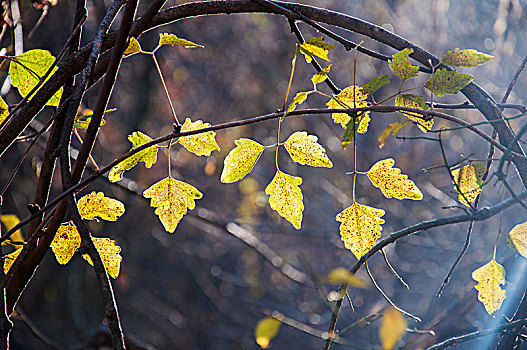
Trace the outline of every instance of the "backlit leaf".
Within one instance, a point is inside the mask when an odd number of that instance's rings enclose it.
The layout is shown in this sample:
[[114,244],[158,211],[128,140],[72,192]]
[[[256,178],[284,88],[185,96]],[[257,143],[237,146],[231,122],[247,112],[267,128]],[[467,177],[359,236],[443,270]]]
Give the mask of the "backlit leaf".
[[[355,118],[350,118],[350,119],[345,127],[345,131],[342,140],[342,149],[345,149],[353,140],[353,139],[358,131],[360,126],[360,122],[362,121],[361,117],[359,117],[357,112],[348,113],[351,115],[356,116]],[[362,111],[361,115],[364,113]]]
[[[25,98],[29,93],[38,83],[41,77],[42,78],[55,61],[55,57],[51,55],[49,51],[37,49],[27,51],[24,53],[13,58],[11,61],[9,69],[9,74],[11,77],[11,84],[18,89],[19,93]],[[46,104],[50,106],[58,106],[62,94],[63,88],[61,87],[50,99]],[[50,79],[59,67],[54,67],[51,73],[43,83]]]
[[396,162],[391,158],[383,160],[379,161],[371,167],[371,168],[366,174],[374,186],[380,189],[386,198],[390,198],[420,200],[424,197],[413,181],[408,179],[408,176],[401,173],[400,169],[392,167]]
[[[188,136],[181,137],[178,142],[183,145],[187,150],[199,156],[203,155],[208,156],[215,150],[219,151],[220,149],[215,140],[215,134],[214,130],[202,133]],[[185,132],[197,130],[205,128],[210,127],[210,123],[204,123],[200,120],[193,122],[187,117],[181,129],[181,132]]]
[[303,201],[303,196],[299,186],[302,182],[302,178],[292,176],[284,173],[278,170],[274,178],[265,190],[266,194],[270,195],[269,201],[271,208],[275,210],[283,217],[293,225],[297,229],[301,229],[302,213],[304,209]]
[[254,335],[257,343],[260,347],[264,349],[268,348],[270,341],[278,334],[281,323],[280,321],[272,317],[267,317],[260,320],[257,325],[255,329]]
[[[427,110],[429,108],[422,96],[410,94],[404,94],[402,95],[398,95],[395,100],[395,105],[398,106],[410,107],[411,108]],[[418,126],[423,132],[427,132],[431,130],[434,123],[434,119],[424,120],[422,114],[404,111],[401,112],[411,120],[417,123]]]
[[[0,220],[4,225],[7,231],[11,230],[14,227],[20,222],[20,219],[14,214],[4,214],[0,215]],[[22,244],[16,244],[17,241],[18,242],[24,242],[24,238],[21,230],[19,229],[16,231],[11,235],[9,240],[4,242],[8,242],[16,248],[18,248],[22,247]]]
[[313,76],[311,79],[312,82],[315,87],[316,87],[317,84],[322,82],[326,80],[328,78],[327,74],[329,73],[331,66],[331,64],[328,65],[328,66],[323,69],[319,72],[314,75]]
[[401,129],[406,125],[410,123],[408,120],[407,122],[403,123],[398,122],[390,123],[388,125],[382,132],[380,136],[378,138],[379,144],[379,148],[385,147],[384,146],[389,136],[396,136]]
[[171,177],[167,177],[148,188],[143,193],[143,197],[151,199],[150,205],[157,208],[155,211],[167,232],[173,233],[183,216],[187,213],[187,209],[195,209],[195,204],[194,200],[202,198],[202,193],[194,187],[186,183],[176,180]]
[[517,251],[524,257],[527,258],[527,222],[516,225],[509,233],[508,237],[512,242]]
[[167,33],[160,33],[159,44],[159,46],[165,45],[180,46],[188,48],[192,48],[196,47],[203,48],[203,46],[192,42],[182,38],[178,38],[176,35]]
[[324,60],[329,61],[328,56],[329,51],[335,48],[335,45],[330,43],[324,42],[325,38],[323,37],[316,37],[309,40],[305,42],[300,45],[300,50],[304,55],[307,62],[310,63],[315,55],[316,56]]
[[386,85],[390,83],[390,80],[388,75],[384,75],[382,76],[374,77],[364,84],[361,87],[364,93],[368,95],[372,95],[375,91]]
[[506,291],[501,288],[500,286],[505,283],[505,269],[493,259],[492,261],[472,272],[472,278],[479,283],[474,287],[479,291],[478,298],[484,305],[487,312],[491,315],[500,309],[503,301],[506,297]]
[[483,178],[486,168],[485,163],[479,162],[474,162],[474,163],[452,171],[452,175],[454,179],[454,183],[457,184],[456,191],[458,186],[462,194],[458,194],[458,200],[463,204],[469,207],[475,200],[478,195],[482,192]]
[[12,253],[8,254],[9,255],[4,256],[4,274],[7,274],[9,271],[11,267],[21,252],[23,248],[20,248],[18,249]]
[[1,125],[9,114],[8,106],[6,102],[0,97],[0,125]]
[[118,200],[107,197],[105,197],[103,192],[96,193],[95,191],[80,198],[77,204],[78,206],[79,212],[84,219],[92,220],[96,217],[109,221],[115,221],[124,213],[125,209],[124,204]]
[[293,160],[298,163],[317,167],[324,167],[331,168],[333,165],[329,158],[327,157],[325,149],[321,145],[317,143],[318,138],[316,136],[310,135],[303,131],[293,133],[284,144],[285,147]]
[[125,50],[123,54],[124,57],[127,57],[133,55],[133,54],[142,52],[142,49],[138,41],[133,37],[131,37],[129,43],[128,47]]
[[408,58],[410,54],[415,51],[411,48],[406,48],[392,55],[392,59],[388,61],[390,67],[394,74],[404,81],[418,75],[419,67],[411,64],[410,63]]
[[[363,90],[362,88],[356,85],[353,85],[346,88],[328,102],[326,104],[329,109],[341,109],[365,107],[369,104],[365,101],[368,96]],[[359,123],[358,132],[363,134],[367,132],[368,124],[370,119],[369,115],[369,111],[365,111],[358,117]],[[352,118],[348,113],[333,113],[332,117],[335,123],[340,123],[344,129]]]
[[402,313],[394,308],[389,308],[385,313],[383,317],[381,325],[379,329],[379,337],[381,341],[382,347],[383,350],[390,350],[394,349],[400,340],[406,332],[407,322]]
[[[112,168],[109,173],[108,178],[111,182],[115,182],[121,180],[123,176],[124,171],[128,170],[134,167],[138,162],[144,162],[146,167],[149,168],[157,161],[157,155],[158,147],[157,145],[153,145],[135,154],[121,162]],[[148,136],[139,131],[137,131],[128,136],[129,141],[133,144],[133,149],[153,140]]]
[[58,262],[63,265],[67,264],[74,255],[76,251],[81,245],[81,238],[76,227],[72,224],[67,225],[61,225],[58,230],[51,244],[52,250]]
[[346,248],[352,251],[355,256],[359,259],[372,248],[381,234],[382,227],[380,226],[385,222],[381,217],[385,214],[384,210],[358,204],[354,203],[336,216],[336,220],[341,222],[340,229],[341,238],[344,242]]
[[341,284],[345,283],[351,286],[360,288],[364,288],[366,285],[364,281],[360,278],[353,274],[348,270],[344,268],[340,267],[331,270],[328,274],[326,278],[323,279],[323,281],[332,284]]
[[[108,238],[99,238],[93,237],[93,242],[100,256],[106,270],[110,276],[114,279],[118,277],[120,269],[120,265],[122,258],[120,254],[121,250],[120,246],[116,245],[114,241]],[[91,265],[93,266],[93,262],[88,254],[83,254],[83,258]]]
[[286,109],[282,118],[286,116],[296,108],[296,106],[302,103],[306,100],[308,96],[311,92],[300,92],[295,95],[295,96],[292,103]]
[[265,148],[257,142],[250,139],[242,138],[234,141],[237,147],[230,151],[224,161],[224,167],[221,176],[221,182],[226,183],[232,183],[240,180],[250,173]]
[[[84,109],[83,113],[81,114],[76,116],[74,122],[74,127],[80,129],[87,129],[91,121],[93,114],[93,110],[89,109]],[[117,110],[114,108],[104,111],[104,115],[108,114]],[[106,121],[102,118],[100,126],[106,125]]]
[[441,63],[446,65],[466,67],[475,67],[481,65],[494,59],[494,57],[490,55],[483,53],[473,49],[465,49],[461,50],[457,48],[453,51],[449,51],[441,58]]
[[455,94],[461,90],[473,80],[473,78],[471,75],[454,71],[449,71],[446,69],[437,69],[434,73],[424,85],[428,90],[437,95],[441,97],[447,94]]

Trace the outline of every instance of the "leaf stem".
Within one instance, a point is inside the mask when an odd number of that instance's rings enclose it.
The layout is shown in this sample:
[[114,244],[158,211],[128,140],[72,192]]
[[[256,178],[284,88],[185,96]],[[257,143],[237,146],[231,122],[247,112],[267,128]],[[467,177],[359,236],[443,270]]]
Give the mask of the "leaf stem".
[[154,52],[150,53],[144,52],[147,54],[149,54],[152,58],[155,64],[158,73],[161,80],[166,97],[169,103],[174,123],[176,127],[180,127],[181,125],[178,120],[176,115],[175,110],[170,97],[164,78],[162,72],[155,56]]

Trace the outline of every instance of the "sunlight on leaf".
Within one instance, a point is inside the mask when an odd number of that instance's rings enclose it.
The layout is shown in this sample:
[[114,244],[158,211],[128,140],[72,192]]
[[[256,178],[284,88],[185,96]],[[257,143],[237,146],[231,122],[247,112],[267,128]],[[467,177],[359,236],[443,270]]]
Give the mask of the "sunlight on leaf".
[[143,193],[143,197],[151,199],[150,205],[157,208],[155,211],[167,232],[173,233],[183,216],[187,213],[187,209],[195,209],[195,204],[194,200],[202,198],[202,193],[194,187],[186,183],[176,180],[171,177],[167,177],[148,188]]
[[379,76],[371,79],[367,82],[365,84],[361,85],[361,87],[363,91],[366,95],[371,95],[376,91],[382,87],[390,83],[390,80],[388,75],[382,75],[384,76]]
[[527,222],[516,225],[509,233],[508,237],[512,242],[518,253],[522,255],[523,257],[527,258]]
[[[93,114],[93,110],[87,108],[83,110],[83,113],[76,116],[74,122],[74,127],[80,129],[87,129],[91,121]],[[106,110],[103,115],[105,115],[113,112],[117,110],[116,108],[111,108],[113,109]],[[102,118],[100,126],[106,125],[106,121]]]
[[76,251],[81,245],[81,238],[76,227],[72,224],[67,225],[61,225],[58,230],[51,244],[52,250],[58,262],[63,265],[67,264],[74,255]]
[[327,156],[325,150],[321,145],[317,143],[318,138],[316,136],[310,135],[303,131],[293,133],[284,144],[284,145],[292,159],[299,164],[308,165],[315,167],[324,167],[331,168],[333,165],[331,161]]
[[297,229],[301,229],[302,213],[304,209],[303,201],[303,196],[299,186],[302,182],[302,178],[289,175],[278,170],[272,181],[265,190],[266,194],[270,195],[269,202],[271,208],[278,212],[280,216],[284,217],[288,221]]
[[286,109],[282,118],[286,117],[288,114],[294,110],[295,110],[296,106],[302,103],[306,100],[308,96],[311,92],[300,92],[295,95],[295,96],[292,103]]
[[384,146],[390,136],[396,136],[401,129],[406,125],[410,123],[408,120],[407,122],[403,123],[397,122],[387,124],[389,125],[382,131],[381,135],[378,138],[379,144],[379,148],[385,147]]
[[9,255],[4,256],[4,274],[7,274],[9,271],[11,267],[21,252],[23,248],[20,248],[18,249],[12,253],[8,254]]
[[[410,94],[404,94],[396,97],[394,105],[401,106],[413,108],[426,110],[429,108],[422,96]],[[417,123],[418,127],[424,132],[429,132],[432,128],[434,123],[434,119],[424,120],[422,114],[404,111],[400,113],[402,113],[406,116],[411,120]]]
[[463,204],[469,207],[475,200],[478,195],[482,192],[483,178],[486,168],[485,162],[475,162],[474,163],[452,171],[452,175],[455,183],[463,194],[458,194],[458,200]]
[[506,297],[506,291],[499,287],[505,283],[505,269],[493,259],[485,265],[472,272],[472,278],[479,283],[474,287],[479,291],[478,298],[484,305],[487,312],[491,315],[500,309],[503,301]]
[[406,332],[407,322],[402,313],[394,308],[389,308],[384,314],[381,325],[379,329],[379,337],[381,341],[382,347],[383,350],[390,350],[394,349],[400,340]]
[[453,51],[448,51],[442,58],[440,63],[447,65],[455,66],[468,67],[475,67],[481,65],[494,59],[494,57],[490,55],[483,53],[473,49],[465,49],[461,50],[457,48]]
[[9,114],[8,106],[6,102],[0,97],[0,125],[1,125]]
[[[122,258],[120,254],[121,250],[120,246],[116,245],[114,241],[108,238],[99,238],[93,237],[93,242],[100,256],[106,270],[111,277],[115,279],[118,277],[120,270],[120,265]],[[88,254],[83,254],[83,258],[91,265],[93,266],[93,262]]]
[[96,193],[95,191],[80,198],[77,204],[78,206],[79,212],[84,219],[92,220],[96,217],[109,221],[115,221],[124,213],[125,209],[124,204],[118,200],[107,197],[105,197],[103,192]]
[[[356,85],[353,85],[346,88],[328,102],[326,104],[329,109],[340,109],[362,107],[369,106],[365,101],[368,96],[363,90],[362,88]],[[340,123],[344,129],[346,127],[352,118],[348,113],[333,113],[332,117],[335,123]],[[359,126],[357,131],[363,134],[367,132],[368,124],[370,120],[369,111],[361,113],[363,114],[359,118]]]
[[305,42],[300,45],[300,52],[304,54],[307,63],[311,62],[314,55],[326,61],[329,61],[328,56],[329,51],[337,47],[333,44],[325,42],[325,38],[323,37],[316,37],[309,40]]
[[390,198],[420,200],[424,197],[413,181],[409,179],[407,175],[401,174],[401,170],[397,168],[393,168],[395,161],[391,158],[379,161],[371,167],[371,168],[366,174],[374,186],[380,189],[386,198]]
[[411,48],[406,48],[392,55],[392,59],[388,61],[390,67],[393,73],[397,76],[404,81],[408,79],[412,78],[418,75],[419,67],[410,64],[408,57],[415,51]]
[[255,164],[264,150],[264,147],[257,142],[246,138],[242,138],[234,141],[237,147],[230,151],[224,161],[224,167],[221,176],[221,183],[232,183],[240,180],[246,176],[247,174],[251,172]]
[[188,48],[194,48],[196,47],[203,48],[204,46],[192,42],[182,38],[178,38],[176,35],[167,33],[160,33],[159,44],[159,46],[165,45],[180,46]]
[[[4,225],[7,231],[11,230],[14,227],[20,222],[20,219],[14,214],[4,214],[0,215],[0,220]],[[17,241],[18,242],[24,242],[24,238],[21,230],[19,229],[13,233],[8,241],[5,241],[5,243],[12,242],[8,244],[12,244],[15,248],[19,248],[23,246],[22,244],[16,244]]]
[[366,288],[366,283],[362,279],[356,276],[346,269],[341,267],[330,270],[329,274],[323,278],[322,281],[332,284],[341,284],[345,283],[351,286],[361,288]]
[[322,82],[326,80],[328,78],[327,74],[329,73],[331,66],[331,64],[328,65],[328,66],[323,69],[319,72],[312,76],[311,80],[315,88],[317,84]]
[[341,238],[344,242],[347,249],[351,250],[358,260],[371,249],[381,235],[382,225],[385,221],[381,217],[385,214],[384,210],[354,203],[336,216],[336,220],[341,222],[340,229]]
[[[188,136],[181,137],[178,142],[185,147],[189,151],[199,156],[209,156],[215,150],[219,151],[220,149],[216,142],[215,137],[216,133],[212,131],[202,133]],[[181,132],[185,132],[197,130],[205,128],[210,127],[210,123],[204,123],[200,120],[192,122],[190,118],[186,118],[185,122],[181,128]]]
[[454,71],[449,71],[446,69],[440,69],[434,72],[434,73],[424,85],[427,89],[438,96],[442,97],[446,94],[455,94],[461,90],[473,80],[473,78],[471,75]]
[[142,52],[142,49],[139,43],[134,37],[130,37],[129,45],[128,46],[125,50],[123,54],[124,57],[128,57],[134,54]]
[[255,329],[254,335],[257,343],[261,348],[265,349],[269,347],[270,342],[278,333],[281,325],[280,321],[272,317],[267,317],[260,320],[257,325]]

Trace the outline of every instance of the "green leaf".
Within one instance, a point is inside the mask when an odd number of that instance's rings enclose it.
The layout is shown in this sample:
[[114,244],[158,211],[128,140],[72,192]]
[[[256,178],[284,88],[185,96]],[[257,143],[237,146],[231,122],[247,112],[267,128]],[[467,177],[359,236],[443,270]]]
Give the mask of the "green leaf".
[[388,61],[390,67],[394,74],[404,81],[418,75],[419,67],[411,65],[408,59],[409,55],[415,51],[411,48],[405,48],[405,49],[396,53],[392,56],[392,60]]
[[166,45],[176,46],[180,46],[188,48],[194,48],[196,47],[203,48],[204,46],[192,42],[182,38],[178,38],[176,35],[167,33],[160,33],[159,44],[158,43],[159,46]]
[[270,195],[269,201],[271,208],[275,210],[283,217],[293,225],[297,229],[301,229],[302,213],[304,209],[303,202],[303,196],[299,186],[302,182],[302,178],[289,175],[278,170],[274,178],[265,190],[266,194]]
[[438,96],[442,97],[446,94],[455,94],[461,90],[473,80],[473,78],[471,75],[454,71],[449,71],[446,69],[438,69],[434,73],[424,85],[427,89]]
[[465,49],[461,50],[457,48],[453,51],[448,51],[442,58],[440,63],[447,65],[455,66],[468,67],[475,67],[481,65],[494,59],[494,57],[490,55],[483,53],[473,49]]
[[388,75],[382,75],[384,76],[379,76],[371,79],[367,82],[361,86],[363,92],[368,95],[372,95],[375,91],[386,85],[390,83],[390,80]]
[[[400,106],[426,110],[429,108],[422,96],[410,94],[404,94],[402,95],[398,95],[395,100],[395,105]],[[424,120],[422,114],[404,111],[402,113],[417,124],[419,128],[424,132],[429,132],[432,128],[434,123],[433,119]]]
[[[328,109],[345,109],[352,108],[367,107],[368,103],[365,101],[368,96],[363,90],[362,88],[356,85],[347,87],[325,104],[330,108]],[[353,119],[348,113],[333,113],[332,117],[335,123],[341,124],[343,128],[347,128],[348,123]],[[359,126],[357,132],[362,133],[367,133],[368,124],[370,119],[369,114],[369,110],[361,114],[358,118]]]
[[133,37],[131,37],[129,43],[128,47],[125,50],[123,54],[124,57],[128,57],[134,54],[142,52],[142,49],[138,41]]
[[257,325],[255,329],[254,335],[257,343],[260,347],[264,349],[268,348],[270,341],[278,334],[281,323],[280,321],[272,317],[267,317],[260,320]]
[[327,157],[325,149],[317,142],[318,138],[316,136],[310,135],[303,131],[292,134],[284,144],[285,147],[292,159],[299,164],[308,165],[315,167],[322,167],[331,168],[333,165],[330,159]]
[[77,204],[80,215],[87,220],[93,220],[97,217],[104,220],[111,221],[115,221],[124,213],[125,209],[124,204],[118,200],[107,197],[105,197],[103,192],[96,192],[95,191],[80,198]]
[[300,92],[296,94],[294,98],[292,103],[288,106],[282,118],[286,117],[288,114],[294,110],[295,110],[296,106],[304,102],[307,98],[311,91],[307,92]]
[[[181,137],[178,142],[182,145],[189,151],[199,156],[209,156],[215,150],[219,151],[220,149],[215,140],[216,133],[212,131],[205,132],[193,135]],[[200,120],[192,122],[190,118],[186,118],[185,122],[181,129],[181,133],[185,132],[203,129],[212,126],[208,123],[204,123]]]
[[242,138],[234,141],[237,146],[227,156],[224,161],[224,167],[221,176],[221,183],[232,183],[243,179],[247,174],[251,172],[255,164],[264,150],[264,146],[253,140],[245,138]]
[[[359,130],[361,121],[362,121],[362,118],[357,116],[357,115],[356,111],[355,113],[349,113],[358,117],[352,118],[350,119],[345,128],[345,131],[342,140],[342,148],[345,149],[351,142],[356,135],[356,134]],[[361,115],[365,114],[363,112]],[[369,118],[368,116],[368,120],[369,122]]]
[[328,66],[323,69],[319,72],[312,76],[311,80],[315,88],[317,84],[322,82],[326,80],[328,78],[327,74],[329,73],[331,66],[331,64],[328,65]]
[[406,121],[408,122],[402,123],[398,122],[390,123],[388,125],[382,132],[380,136],[378,138],[379,144],[379,148],[385,147],[384,146],[389,136],[391,135],[392,137],[397,135],[400,130],[406,125],[410,123],[410,121]]
[[[44,75],[54,62],[55,58],[50,52],[45,50],[36,49],[34,50],[30,50],[20,55],[14,57],[11,61],[9,69],[9,74],[11,77],[11,84],[18,89],[19,93],[24,97],[26,97]],[[58,106],[59,104],[63,89],[61,87],[50,99],[46,104],[50,106]],[[44,82],[44,84],[50,79],[59,67],[54,67],[51,73]]]
[[500,287],[505,283],[505,269],[493,259],[485,265],[473,271],[472,278],[479,283],[474,287],[478,290],[478,298],[484,305],[487,312],[491,315],[500,309],[503,301],[506,297],[506,291]]
[[316,37],[309,40],[305,42],[300,45],[300,50],[304,55],[307,62],[310,63],[315,55],[316,56],[326,61],[329,61],[328,56],[329,51],[335,48],[336,46],[330,43],[324,42],[325,38],[323,37]]

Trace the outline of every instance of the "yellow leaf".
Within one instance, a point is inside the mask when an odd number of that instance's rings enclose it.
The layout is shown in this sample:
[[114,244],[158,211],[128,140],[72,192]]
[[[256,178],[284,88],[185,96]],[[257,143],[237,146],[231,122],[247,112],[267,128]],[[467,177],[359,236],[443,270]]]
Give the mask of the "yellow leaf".
[[188,48],[198,47],[203,48],[203,46],[199,44],[194,43],[185,39],[179,38],[176,35],[167,33],[160,33],[159,46],[164,45],[180,46]]
[[269,345],[270,341],[278,334],[279,329],[281,325],[280,321],[272,317],[267,317],[260,320],[257,325],[255,329],[254,335],[257,343],[261,348],[266,349]]
[[4,256],[4,274],[7,274],[9,271],[11,267],[21,252],[23,248],[20,248],[18,249],[12,253],[8,254],[9,255]]
[[[38,83],[41,77],[42,78],[55,61],[55,57],[51,55],[49,51],[37,49],[34,50],[30,50],[20,55],[14,57],[11,61],[9,69],[9,74],[11,77],[11,84],[18,89],[19,93],[25,98]],[[63,88],[61,87],[50,99],[46,104],[50,106],[58,106],[62,94]],[[54,67],[51,73],[43,83],[47,82],[53,75],[57,71],[58,67]]]
[[[74,122],[74,127],[80,129],[87,129],[91,121],[93,114],[93,110],[86,108],[85,110],[84,108],[83,113],[82,113],[76,116]],[[116,107],[111,109],[107,110],[103,113],[105,115],[110,113],[116,111]],[[102,118],[100,125],[101,126],[105,125],[106,121]]]
[[475,200],[478,195],[482,192],[483,178],[486,168],[485,163],[481,162],[474,162],[474,163],[452,171],[452,175],[454,179],[454,184],[457,184],[456,191],[459,186],[459,190],[465,195],[459,194],[457,199],[463,204],[469,207]]
[[128,46],[125,50],[123,54],[124,57],[128,57],[134,54],[142,52],[142,49],[138,41],[134,37],[130,37],[129,45]]
[[365,282],[360,278],[351,273],[350,271],[344,268],[340,267],[341,268],[336,268],[330,271],[327,276],[324,280],[331,284],[340,284],[345,283],[352,286],[362,288],[366,286]]
[[527,258],[527,222],[516,225],[509,233],[508,237],[512,242],[517,251],[524,257]]
[[148,188],[143,193],[144,198],[151,198],[150,206],[156,207],[155,214],[158,215],[166,231],[172,233],[174,232],[178,223],[187,212],[187,208],[192,209],[196,208],[194,200],[202,198],[201,192],[194,187],[186,183],[178,181],[170,177],[167,177]]
[[491,315],[495,312],[500,309],[503,301],[506,297],[506,291],[499,286],[505,283],[505,269],[493,259],[492,261],[472,272],[472,278],[479,283],[474,287],[479,291],[478,298],[484,305],[487,312]]
[[300,50],[304,55],[307,62],[310,63],[315,55],[316,56],[324,60],[329,61],[328,56],[329,51],[335,48],[335,45],[325,42],[325,38],[323,37],[316,37],[309,40],[305,42],[300,45]]
[[382,347],[383,350],[390,350],[396,347],[397,344],[406,332],[407,322],[402,313],[397,310],[393,308],[389,308],[385,313],[383,317],[381,325],[379,329],[379,337],[381,341]]
[[81,238],[76,227],[72,224],[68,225],[61,225],[58,230],[55,236],[51,245],[52,250],[58,262],[63,265],[67,264],[74,255],[76,251],[81,245]]
[[[328,102],[326,104],[329,109],[341,109],[365,107],[369,104],[365,101],[368,95],[364,93],[362,88],[356,85],[353,85],[346,88]],[[370,119],[369,115],[369,111],[362,113],[359,117],[359,126],[357,131],[363,134],[367,132],[368,124]],[[335,123],[340,123],[344,129],[351,119],[351,116],[346,113],[333,113],[332,117]]]
[[286,109],[282,118],[286,116],[296,108],[296,106],[304,102],[307,98],[311,91],[309,92],[300,92],[296,94],[294,98],[292,103]]
[[[108,238],[97,238],[93,237],[93,242],[100,256],[106,270],[110,276],[114,279],[118,277],[120,269],[120,265],[122,258],[120,254],[121,248],[112,240]],[[93,262],[88,254],[83,254],[83,258],[88,261],[89,264],[93,266]]]
[[453,51],[449,51],[441,58],[441,63],[446,65],[468,67],[475,67],[483,64],[494,59],[494,57],[490,55],[479,52],[473,49],[465,49],[461,50],[457,48]]
[[411,48],[405,48],[405,49],[393,55],[391,60],[388,60],[389,65],[394,74],[400,78],[404,81],[418,75],[419,67],[411,65],[408,59],[409,55],[415,51]]
[[312,135],[308,135],[306,131],[299,131],[292,134],[284,144],[285,147],[293,160],[298,163],[317,167],[324,167],[331,168],[333,165],[331,161],[327,156],[325,150],[321,145],[317,143],[318,138]]
[[[215,140],[215,134],[214,130],[206,132],[189,136],[180,137],[179,141],[187,150],[199,156],[203,155],[208,156],[215,150],[219,151],[220,149]],[[197,130],[205,128],[210,127],[210,123],[204,123],[200,120],[193,122],[187,117],[181,129],[181,132],[185,132]]]
[[347,249],[351,250],[355,256],[359,259],[372,248],[381,234],[382,227],[380,226],[385,222],[381,217],[385,214],[384,210],[354,203],[336,216],[336,220],[342,223],[340,229],[341,238],[344,242]]
[[291,223],[296,229],[301,229],[302,213],[304,209],[303,202],[303,196],[299,186],[302,182],[301,177],[296,177],[283,173],[278,170],[274,178],[265,190],[266,194],[270,195],[269,201],[271,208],[275,210],[283,217]]
[[[395,102],[395,106],[401,106],[413,108],[426,110],[429,108],[422,96],[409,94],[404,94],[396,97]],[[432,128],[434,123],[433,119],[426,120],[422,119],[423,115],[416,113],[409,112],[403,111],[402,113],[406,116],[411,120],[417,123],[418,127],[424,132],[429,132]]]
[[[14,214],[2,214],[4,215],[0,215],[0,220],[4,225],[8,231],[10,230],[17,225],[20,221],[20,219]],[[17,244],[11,242],[24,242],[24,238],[21,230],[20,229],[16,231],[11,235],[9,240],[13,246],[16,248],[18,248],[22,247],[22,244]]]
[[1,125],[9,114],[8,106],[6,102],[0,97],[0,125]]
[[265,148],[257,142],[250,139],[242,138],[234,141],[237,147],[230,151],[224,161],[224,167],[221,176],[221,182],[226,183],[232,183],[240,180],[250,173]]
[[366,174],[374,186],[380,189],[386,198],[390,198],[420,200],[424,197],[413,181],[408,179],[408,176],[401,173],[400,169],[392,167],[396,162],[391,158],[383,160],[379,161],[371,167],[371,168]]
[[[122,179],[122,175],[124,171],[131,169],[139,162],[144,162],[146,167],[149,168],[157,161],[157,156],[158,146],[154,145],[135,154],[121,162],[112,168],[108,175],[108,179],[112,182],[116,182]],[[148,136],[139,131],[137,131],[128,136],[129,141],[133,144],[133,149],[138,147],[153,140]]]
[[384,146],[389,136],[396,136],[401,129],[410,122],[408,121],[404,123],[396,122],[387,124],[389,125],[382,131],[382,132],[380,136],[378,138],[379,144],[379,148],[385,147]]
[[327,74],[329,73],[331,66],[331,64],[330,64],[325,68],[323,69],[319,72],[314,75],[313,76],[311,79],[314,86],[316,87],[317,84],[322,82],[326,80],[328,78]]
[[89,220],[92,220],[96,217],[109,221],[115,221],[124,213],[125,209],[124,204],[117,200],[107,197],[105,197],[103,192],[96,193],[95,191],[82,197],[78,202],[77,206],[82,217]]

